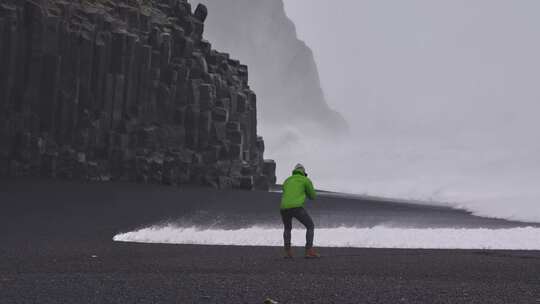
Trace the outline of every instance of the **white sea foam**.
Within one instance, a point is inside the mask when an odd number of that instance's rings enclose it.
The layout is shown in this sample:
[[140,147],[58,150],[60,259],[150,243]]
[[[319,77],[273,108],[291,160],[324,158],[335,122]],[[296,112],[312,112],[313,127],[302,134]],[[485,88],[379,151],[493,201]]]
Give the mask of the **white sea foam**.
[[531,222],[540,222],[540,188],[538,184],[540,177],[540,163],[539,159],[540,145],[536,147],[518,144],[509,144],[507,149],[494,144],[479,142],[456,145],[424,141],[416,141],[381,139],[377,140],[358,135],[361,145],[353,141],[349,142],[322,143],[307,136],[299,136],[298,144],[273,144],[270,140],[268,157],[278,160],[278,181],[282,181],[290,174],[290,170],[296,162],[302,162],[306,167],[316,187],[321,189],[347,193],[377,196],[423,202],[468,210],[477,215],[481,216]]
[[[378,226],[371,228],[360,228],[348,227],[316,229],[315,238],[315,246],[334,247],[394,248],[453,249],[481,249],[540,250],[540,228],[529,227],[500,229],[406,229]],[[154,226],[116,235],[113,241],[148,243],[222,245],[265,246],[282,246],[282,230],[277,228],[252,227],[232,230],[214,229],[199,229],[195,227],[180,227],[173,225],[165,225],[163,226]],[[293,229],[293,245],[302,246],[305,236],[305,229]]]

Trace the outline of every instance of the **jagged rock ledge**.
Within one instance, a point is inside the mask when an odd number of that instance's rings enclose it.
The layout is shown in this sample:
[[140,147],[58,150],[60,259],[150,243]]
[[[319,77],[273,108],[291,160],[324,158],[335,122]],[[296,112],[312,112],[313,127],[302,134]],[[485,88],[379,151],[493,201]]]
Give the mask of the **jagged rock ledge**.
[[204,22],[208,13],[205,5],[198,5],[194,12],[187,0],[126,0],[122,1],[102,0],[65,1],[61,0],[0,0],[0,125],[0,176],[7,177],[25,176],[93,180],[119,180],[176,185],[187,184],[202,184],[222,188],[266,189],[275,182],[275,162],[263,158],[264,140],[257,136],[256,96],[248,84],[248,68],[227,54],[213,50],[210,43],[203,39]]

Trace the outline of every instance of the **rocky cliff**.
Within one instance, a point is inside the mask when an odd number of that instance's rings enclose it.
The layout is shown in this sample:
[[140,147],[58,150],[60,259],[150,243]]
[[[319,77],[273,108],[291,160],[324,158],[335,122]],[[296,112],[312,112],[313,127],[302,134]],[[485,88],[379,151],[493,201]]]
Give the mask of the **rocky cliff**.
[[189,183],[210,185],[221,188],[267,189],[269,184],[275,183],[275,162],[263,159],[264,141],[257,134],[257,102],[255,93],[248,86],[248,68],[227,54],[212,49],[211,43],[203,39],[204,22],[208,13],[204,4],[193,10],[188,0],[83,0],[75,1],[53,0],[0,0],[0,125],[0,177],[32,176],[92,180],[123,180],[176,185]]
[[210,10],[219,12],[208,17],[206,35],[220,48],[240,56],[251,68],[251,82],[258,95],[264,102],[260,104],[260,117],[266,131],[293,121],[297,124],[307,122],[317,133],[326,131],[330,134],[342,133],[348,129],[347,124],[340,114],[329,108],[322,91],[317,68],[311,49],[302,41],[298,39],[294,23],[287,17],[282,0],[201,0]]

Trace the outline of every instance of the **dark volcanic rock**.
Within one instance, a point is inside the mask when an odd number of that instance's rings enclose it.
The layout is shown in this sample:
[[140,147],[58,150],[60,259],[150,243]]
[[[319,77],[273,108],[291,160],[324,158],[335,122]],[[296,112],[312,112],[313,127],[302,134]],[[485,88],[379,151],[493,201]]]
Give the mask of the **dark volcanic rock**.
[[[247,67],[223,53],[213,50],[210,43],[203,39],[204,23],[208,14],[207,8],[200,4],[193,13],[188,0],[122,1],[98,0],[64,1],[0,0],[0,124],[0,176],[7,177],[25,176],[93,180],[122,180],[173,185],[196,183],[222,188],[267,189],[266,181],[275,181],[275,172],[264,169],[264,143],[257,136],[256,97],[248,85]],[[237,167],[250,170],[233,170]]]

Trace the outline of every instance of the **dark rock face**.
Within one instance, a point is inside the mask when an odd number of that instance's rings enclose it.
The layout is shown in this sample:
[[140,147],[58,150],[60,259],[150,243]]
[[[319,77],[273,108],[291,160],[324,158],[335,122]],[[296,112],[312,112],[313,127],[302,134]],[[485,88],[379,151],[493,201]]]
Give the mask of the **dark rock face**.
[[319,128],[315,133],[327,131],[330,135],[347,132],[348,128],[347,124],[340,114],[329,108],[321,88],[318,71],[311,49],[297,37],[295,26],[291,20],[287,17],[282,0],[201,0],[212,11],[219,11],[219,14],[213,14],[208,17],[206,35],[220,48],[240,56],[251,68],[251,83],[264,103],[260,104],[261,113],[259,117],[264,126],[269,129],[294,121],[298,123],[305,122],[310,122]]
[[256,94],[248,87],[248,68],[224,53],[213,50],[210,43],[203,39],[204,22],[209,12],[204,5],[199,5],[193,14],[188,0],[123,1],[101,0],[72,1],[54,0],[0,0],[0,177],[35,176],[90,180],[122,180],[175,185],[189,183],[204,184],[222,188],[265,189],[275,181],[275,167],[263,159],[264,145],[262,138],[257,136]]

